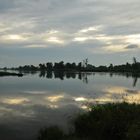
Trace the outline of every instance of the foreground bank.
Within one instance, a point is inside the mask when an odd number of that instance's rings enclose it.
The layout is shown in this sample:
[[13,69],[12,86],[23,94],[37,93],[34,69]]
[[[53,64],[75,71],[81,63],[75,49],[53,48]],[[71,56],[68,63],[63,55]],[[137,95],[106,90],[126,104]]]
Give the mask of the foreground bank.
[[38,136],[38,140],[89,140],[139,140],[140,138],[140,104],[117,103],[113,104],[95,105],[94,105],[89,108],[90,111],[87,112],[83,114],[78,115],[74,120],[73,123],[74,127],[73,131],[69,134],[64,134],[64,132],[59,128],[57,126],[46,128],[41,129]]

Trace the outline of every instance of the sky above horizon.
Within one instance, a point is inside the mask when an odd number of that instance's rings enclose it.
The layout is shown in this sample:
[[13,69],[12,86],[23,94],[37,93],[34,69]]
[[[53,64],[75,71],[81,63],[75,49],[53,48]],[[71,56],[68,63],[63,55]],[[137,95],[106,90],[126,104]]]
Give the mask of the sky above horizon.
[[5,66],[9,67],[30,64],[38,65],[40,63],[45,63],[50,61],[54,62],[58,62],[62,60],[65,62],[79,62],[88,57],[90,63],[94,65],[108,65],[111,63],[116,64],[120,64],[128,62],[132,63],[132,58],[136,57],[139,62],[140,60],[140,0],[119,0],[115,1],[109,0],[0,0],[0,68]]

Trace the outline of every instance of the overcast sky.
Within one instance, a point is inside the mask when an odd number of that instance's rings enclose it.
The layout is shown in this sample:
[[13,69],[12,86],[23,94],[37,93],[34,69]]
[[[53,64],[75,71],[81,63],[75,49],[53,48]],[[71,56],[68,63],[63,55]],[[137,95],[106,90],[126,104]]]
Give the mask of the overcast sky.
[[73,61],[78,62],[86,58],[89,58],[89,63],[96,65],[104,65],[112,63],[117,64],[121,64],[127,62],[132,62],[132,58],[135,57],[140,61],[140,0],[119,0],[115,1],[111,0],[0,0],[0,67],[7,66],[15,66],[27,64],[35,64],[44,63],[49,61],[56,62],[63,60],[65,62],[71,62]]

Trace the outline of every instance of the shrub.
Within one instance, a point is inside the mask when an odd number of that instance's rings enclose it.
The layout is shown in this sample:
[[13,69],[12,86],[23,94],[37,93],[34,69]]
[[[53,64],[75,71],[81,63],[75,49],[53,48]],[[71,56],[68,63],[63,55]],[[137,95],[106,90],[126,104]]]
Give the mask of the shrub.
[[51,126],[53,127],[45,128],[41,129],[39,133],[38,140],[62,140],[64,135],[62,131],[56,126]]
[[97,140],[122,140],[128,139],[137,140],[137,137],[140,138],[139,133],[140,131],[138,131],[140,127],[140,105],[130,104],[125,103],[122,103],[118,104],[109,104],[93,106],[91,107],[91,111],[85,114],[81,115],[77,117],[74,123],[75,127],[75,134],[79,137],[83,138],[83,137],[87,138],[94,140],[94,139]]

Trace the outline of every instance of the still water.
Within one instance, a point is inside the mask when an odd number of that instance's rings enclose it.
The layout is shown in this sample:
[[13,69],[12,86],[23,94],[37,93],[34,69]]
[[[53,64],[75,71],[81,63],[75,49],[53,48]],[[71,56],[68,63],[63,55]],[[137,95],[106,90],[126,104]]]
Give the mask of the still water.
[[87,109],[87,105],[91,103],[98,104],[98,103],[115,102],[119,102],[123,100],[126,100],[130,102],[140,103],[140,80],[138,77],[134,77],[128,74],[126,75],[119,74],[101,73],[60,73],[43,73],[37,72],[35,73],[27,73],[22,77],[0,77],[0,139],[5,140],[36,140],[37,135],[40,128],[47,126],[56,125],[60,126],[63,130],[71,129],[71,126],[73,117]]

